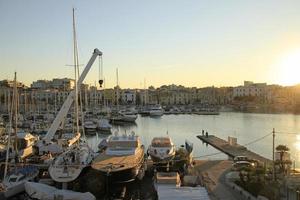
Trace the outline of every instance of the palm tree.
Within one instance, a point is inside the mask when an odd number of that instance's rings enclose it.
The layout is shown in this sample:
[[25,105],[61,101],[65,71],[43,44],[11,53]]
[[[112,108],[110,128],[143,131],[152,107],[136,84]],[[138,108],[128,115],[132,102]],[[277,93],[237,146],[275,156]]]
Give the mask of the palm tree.
[[289,148],[285,145],[278,145],[276,148],[276,152],[280,154],[279,160],[277,160],[276,159],[275,164],[279,166],[279,172],[282,173],[286,174],[287,172],[288,166],[292,164],[291,160],[288,158],[287,160],[284,156],[289,153]]

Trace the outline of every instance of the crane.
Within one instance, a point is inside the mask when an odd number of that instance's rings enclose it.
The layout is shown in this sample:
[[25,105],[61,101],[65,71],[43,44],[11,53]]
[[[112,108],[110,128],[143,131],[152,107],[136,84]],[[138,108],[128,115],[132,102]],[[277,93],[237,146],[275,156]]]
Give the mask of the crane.
[[[62,151],[62,147],[57,144],[53,144],[52,140],[56,132],[66,116],[75,98],[75,90],[71,91],[61,108],[53,122],[50,127],[47,133],[42,139],[37,142],[36,146],[38,149],[40,155],[41,153],[42,152],[52,152],[58,153]],[[77,88],[81,85],[90,69],[97,57],[98,56],[102,56],[102,52],[100,51],[96,48],[97,49],[94,49],[93,53],[90,59],[79,78],[76,84]],[[100,84],[100,79],[99,82]]]

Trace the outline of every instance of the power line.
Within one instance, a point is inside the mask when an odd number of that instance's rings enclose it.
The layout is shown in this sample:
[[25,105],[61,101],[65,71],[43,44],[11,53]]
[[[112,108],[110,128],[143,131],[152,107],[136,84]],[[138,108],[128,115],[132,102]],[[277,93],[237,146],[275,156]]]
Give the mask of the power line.
[[291,132],[286,132],[278,131],[280,132],[276,131],[276,134],[283,134],[296,135],[300,135],[299,133]]

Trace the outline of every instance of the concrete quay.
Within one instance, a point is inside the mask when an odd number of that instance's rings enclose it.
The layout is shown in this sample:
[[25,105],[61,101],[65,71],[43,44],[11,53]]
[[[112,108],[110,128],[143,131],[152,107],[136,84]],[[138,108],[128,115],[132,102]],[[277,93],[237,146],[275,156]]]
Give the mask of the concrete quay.
[[271,160],[260,155],[249,150],[244,146],[238,144],[234,145],[230,145],[227,141],[220,138],[216,136],[212,135],[198,135],[197,137],[205,143],[206,143],[212,146],[222,152],[226,154],[231,158],[233,158],[237,156],[246,156],[250,159],[258,160],[259,161],[269,166],[272,165],[272,160]]

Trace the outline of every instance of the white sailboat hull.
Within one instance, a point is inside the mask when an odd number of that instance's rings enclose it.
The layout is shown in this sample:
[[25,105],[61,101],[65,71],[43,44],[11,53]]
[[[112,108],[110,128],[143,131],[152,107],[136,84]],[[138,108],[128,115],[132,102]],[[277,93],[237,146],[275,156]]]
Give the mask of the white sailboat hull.
[[[6,198],[9,198],[14,196],[22,192],[24,192],[25,188],[24,186],[25,182],[34,180],[34,178],[38,176],[39,170],[36,168],[30,168],[30,166],[25,166],[24,169],[25,170],[27,174],[23,174],[19,172],[15,174],[16,173],[14,173],[10,175],[5,178],[1,185],[2,188],[3,186],[3,193]],[[20,170],[22,169],[24,168],[20,168]]]
[[69,182],[74,180],[79,177],[83,169],[89,165],[92,160],[94,156],[93,153],[89,147],[85,145],[81,145],[73,149],[65,152],[56,158],[52,164],[50,166],[48,171],[52,179],[57,182]]
[[73,166],[75,167],[70,167],[70,166],[65,168],[61,166],[53,166],[49,168],[49,174],[50,174],[52,179],[57,182],[69,182],[75,180],[80,174],[83,169],[83,167]]
[[4,191],[4,196],[7,198],[9,198],[14,196],[24,191],[25,189],[24,185],[26,181],[22,181],[24,182],[21,182],[15,185],[7,187],[5,193]]

